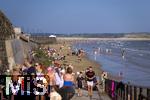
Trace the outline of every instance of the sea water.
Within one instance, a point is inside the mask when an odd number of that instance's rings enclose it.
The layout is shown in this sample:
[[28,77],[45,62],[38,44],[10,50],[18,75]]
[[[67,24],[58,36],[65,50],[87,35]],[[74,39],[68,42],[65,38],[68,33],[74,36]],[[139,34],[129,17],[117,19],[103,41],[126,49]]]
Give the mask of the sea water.
[[84,41],[76,42],[73,47],[75,49],[80,49],[80,48],[84,49],[87,54],[89,58],[96,61],[102,65],[102,69],[116,76],[119,76],[121,72],[121,74],[124,82],[129,82],[132,84],[140,86],[150,87],[150,41],[130,41],[110,40],[112,41],[104,40],[95,40],[93,41]]

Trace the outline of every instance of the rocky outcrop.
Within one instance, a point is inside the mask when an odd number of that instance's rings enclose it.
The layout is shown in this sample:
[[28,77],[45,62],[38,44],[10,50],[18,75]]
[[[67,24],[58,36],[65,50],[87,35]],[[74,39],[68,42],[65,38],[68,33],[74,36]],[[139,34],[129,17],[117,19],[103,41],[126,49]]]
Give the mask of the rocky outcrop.
[[12,38],[14,38],[15,35],[12,24],[11,23],[7,17],[6,17],[2,11],[0,11],[0,40],[4,40]]
[[3,71],[1,73],[7,69],[8,65],[8,59],[6,51],[6,48],[5,41],[11,39],[15,38],[15,35],[12,24],[11,23],[9,20],[1,10],[0,12],[0,63],[1,61],[0,66],[0,71]]

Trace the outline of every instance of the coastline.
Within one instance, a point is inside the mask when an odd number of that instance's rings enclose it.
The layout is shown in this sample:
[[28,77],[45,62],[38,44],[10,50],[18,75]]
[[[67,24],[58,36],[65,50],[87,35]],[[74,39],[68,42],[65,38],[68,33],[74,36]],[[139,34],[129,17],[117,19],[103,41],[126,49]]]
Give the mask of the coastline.
[[[48,46],[53,48],[57,50],[58,52],[59,50],[62,45],[64,46],[62,50],[58,53],[60,53],[60,55],[65,55],[66,57],[66,59],[67,60],[58,62],[63,65],[63,64],[67,64],[67,65],[71,64],[74,68],[73,67],[73,72],[77,73],[75,72],[85,71],[87,67],[88,68],[90,66],[92,66],[94,71],[95,71],[96,75],[97,76],[101,77],[101,75],[104,70],[102,69],[102,65],[99,63],[91,59],[86,55],[83,56],[81,61],[78,60],[78,56],[72,56],[72,51],[71,47],[73,46],[74,41],[66,41],[65,39],[63,40],[57,42],[59,43],[55,44],[52,44],[48,45]],[[118,77],[113,75],[108,72],[106,73],[108,73],[107,78],[110,79],[118,81],[119,81],[123,78]],[[69,55],[66,54],[70,53],[69,54]]]
[[76,37],[57,37],[57,40],[60,41],[78,41],[76,40],[81,41],[94,40],[114,40],[127,41],[149,41],[150,39],[150,38],[125,38],[127,37],[123,38],[90,38]]
[[[102,72],[104,72],[106,71],[102,69],[103,64],[102,66],[100,63],[93,60],[88,57],[88,55],[85,55],[82,59],[82,61],[80,62],[77,61],[78,57],[76,56],[69,56],[65,59],[72,64],[72,65],[76,67],[74,67],[74,72],[81,71],[85,70],[83,71],[85,71],[86,68],[91,65],[92,67],[93,65],[93,70],[95,71],[97,76],[101,77]],[[83,40],[81,38],[81,41],[77,38],[71,39],[73,38],[68,38],[67,41],[65,37],[64,39],[62,38],[63,39],[58,38],[59,41],[58,42],[56,46],[55,44],[56,48],[58,44],[59,46],[63,44],[64,42],[66,46],[71,47],[72,47],[74,43],[79,42],[81,42]],[[107,73],[107,78],[113,80],[117,81],[121,81],[122,79],[122,77],[120,77],[113,75],[108,72]],[[70,48],[69,52],[71,53],[72,51]],[[63,52],[63,53],[67,54],[64,52]],[[66,48],[65,49],[66,51]]]

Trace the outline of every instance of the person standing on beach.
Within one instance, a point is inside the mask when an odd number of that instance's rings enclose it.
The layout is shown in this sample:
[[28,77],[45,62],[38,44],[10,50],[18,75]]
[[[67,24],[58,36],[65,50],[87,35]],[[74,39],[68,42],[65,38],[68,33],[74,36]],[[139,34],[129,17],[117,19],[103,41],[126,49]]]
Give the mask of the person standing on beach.
[[55,76],[54,69],[52,67],[48,67],[47,70],[48,71],[47,74],[49,80],[48,81],[48,93],[50,94],[52,88],[55,84]]
[[25,61],[27,68],[28,66],[27,73],[28,75],[32,75],[30,74],[32,73],[36,74],[36,69],[34,65],[33,67],[31,63],[27,61],[26,63]]
[[122,58],[124,59],[125,57],[125,51],[124,47],[121,51]]
[[78,60],[81,61],[81,57],[82,53],[81,55],[81,49],[79,49],[78,52]]
[[106,74],[108,73],[103,71],[101,75],[102,87],[102,92],[105,92],[105,79],[107,79],[108,75]]
[[34,92],[34,93],[36,96],[36,100],[39,100],[39,95],[41,95],[41,100],[44,100],[46,98],[44,96],[47,91],[46,88],[48,83],[47,82],[46,78],[44,76],[45,72],[44,74],[44,67],[41,63],[37,63],[35,64],[36,68],[36,73],[35,84],[36,88]]
[[74,95],[75,94],[74,83],[74,76],[72,75],[73,71],[72,68],[68,67],[66,70],[66,72],[63,77],[64,81],[63,87],[59,89],[58,93],[62,96],[62,100],[71,100],[71,99]]
[[56,91],[61,88],[63,87],[64,80],[63,79],[63,74],[61,72],[61,68],[55,68],[55,87]]
[[82,83],[84,82],[82,82],[84,78],[83,77],[82,72],[80,72],[79,75],[78,75],[76,80],[77,80],[78,93],[78,96],[82,96],[82,91],[81,91],[83,84]]
[[86,76],[88,89],[88,95],[91,97],[93,93],[93,87],[94,83],[95,73],[92,68],[92,66],[90,66],[89,69],[90,70],[86,72]]

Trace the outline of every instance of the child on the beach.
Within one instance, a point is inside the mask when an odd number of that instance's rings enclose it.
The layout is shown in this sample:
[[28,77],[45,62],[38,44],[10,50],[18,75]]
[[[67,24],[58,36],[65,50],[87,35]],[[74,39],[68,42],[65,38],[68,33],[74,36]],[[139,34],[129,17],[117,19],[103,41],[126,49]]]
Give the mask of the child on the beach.
[[78,91],[78,96],[82,96],[82,90],[81,92],[82,86],[82,80],[84,79],[81,71],[77,77],[77,81]]

